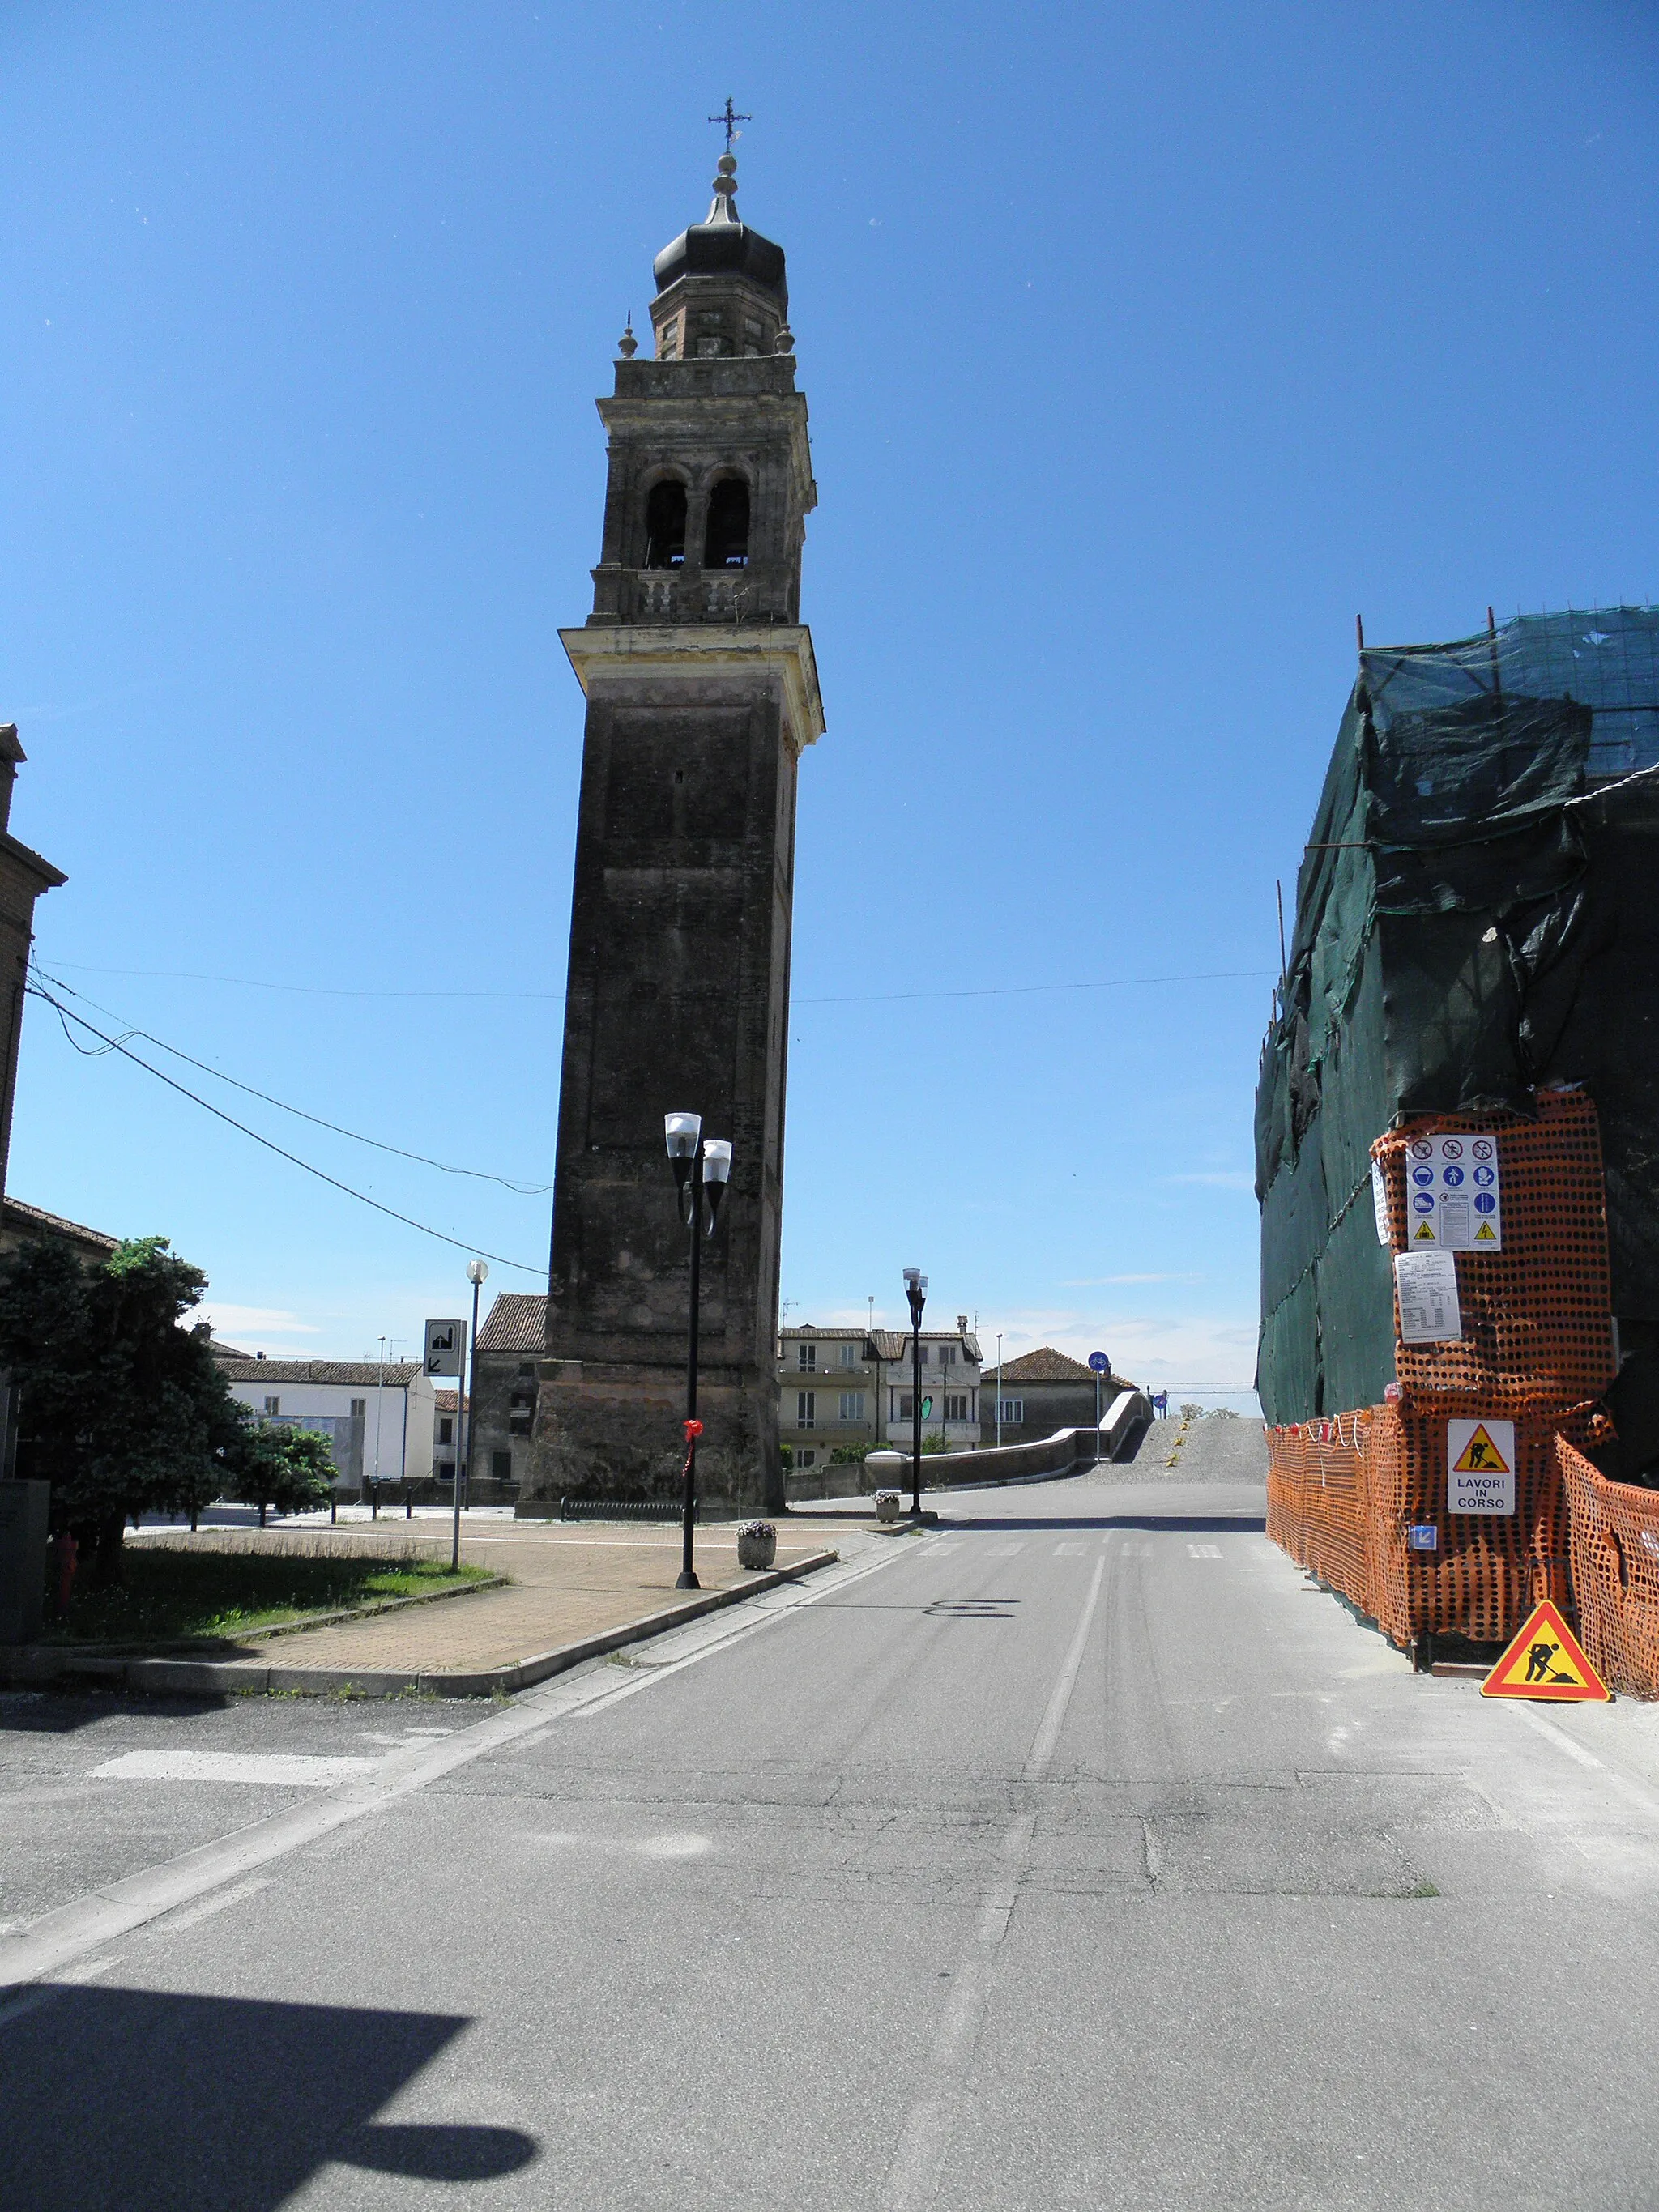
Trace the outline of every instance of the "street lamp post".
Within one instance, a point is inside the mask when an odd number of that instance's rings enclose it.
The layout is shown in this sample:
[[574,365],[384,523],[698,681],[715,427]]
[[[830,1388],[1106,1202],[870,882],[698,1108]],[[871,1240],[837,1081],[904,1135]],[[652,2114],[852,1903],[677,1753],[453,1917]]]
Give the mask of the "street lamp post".
[[996,1337],[995,1422],[995,1438],[997,1446],[1000,1449],[1002,1443],[1002,1358],[1001,1354],[1002,1332],[997,1332]]
[[[468,1262],[466,1273],[472,1290],[471,1334],[458,1378],[453,1507],[452,1566],[459,1566],[461,1513],[467,1473],[467,1454],[470,1448],[470,1427],[467,1417],[476,1384],[476,1364],[479,1287],[489,1274],[488,1264],[480,1258]],[[471,1363],[471,1377],[467,1373],[467,1360]]]
[[902,1271],[912,1322],[913,1419],[912,1460],[913,1498],[913,1516],[921,1518],[921,1324],[928,1279],[915,1267]]
[[689,1231],[690,1269],[683,1516],[683,1565],[675,1587],[691,1590],[701,1587],[694,1565],[696,1442],[702,1431],[697,1414],[701,1251],[704,1236],[712,1237],[732,1168],[732,1146],[727,1139],[702,1139],[701,1116],[683,1111],[665,1115],[665,1143],[678,1190],[681,1216]]

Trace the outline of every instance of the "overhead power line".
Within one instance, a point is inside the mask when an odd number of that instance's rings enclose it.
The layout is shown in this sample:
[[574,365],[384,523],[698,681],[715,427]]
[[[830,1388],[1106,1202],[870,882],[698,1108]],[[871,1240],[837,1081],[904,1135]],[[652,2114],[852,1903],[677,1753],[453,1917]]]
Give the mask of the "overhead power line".
[[100,1056],[77,1043],[68,1027],[71,1022],[99,1039],[105,1050],[116,1052],[214,1116],[308,1174],[384,1215],[446,1244],[538,1279],[545,1278],[545,1269],[486,1250],[420,1222],[353,1188],[289,1151],[193,1091],[132,1051],[120,1038],[110,1036],[81,1014],[63,1004],[39,983],[28,983],[27,990],[52,1006],[73,1048],[87,1056]]
[[[391,989],[361,987],[314,986],[187,971],[153,970],[102,967],[59,960],[53,964],[82,972],[155,980],[184,980],[294,994],[356,999],[447,1000],[562,1004],[565,993],[466,989]],[[930,991],[797,998],[792,1000],[792,1009],[812,1006],[1074,993],[1109,989],[1152,988],[1224,980],[1261,980],[1272,977],[1272,970],[1203,971],[1176,975],[1093,979],[1018,986],[978,987]]]
[[[136,1036],[234,1089],[316,1126],[390,1155],[428,1166],[447,1174],[494,1182],[519,1196],[547,1195],[551,1185],[528,1185],[486,1171],[476,1170],[442,1163],[349,1129],[279,1099],[193,1057],[155,1035],[133,1024],[123,1027],[121,1042]],[[81,994],[33,962],[34,974],[114,1020],[125,1023],[125,1018]]]

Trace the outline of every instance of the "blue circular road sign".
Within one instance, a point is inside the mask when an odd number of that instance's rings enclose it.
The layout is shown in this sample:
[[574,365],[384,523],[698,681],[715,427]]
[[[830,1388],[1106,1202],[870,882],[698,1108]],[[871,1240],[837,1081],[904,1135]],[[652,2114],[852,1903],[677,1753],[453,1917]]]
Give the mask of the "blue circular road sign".
[[1110,1372],[1110,1364],[1109,1356],[1101,1352],[1095,1352],[1089,1356],[1088,1365],[1097,1374],[1105,1374]]

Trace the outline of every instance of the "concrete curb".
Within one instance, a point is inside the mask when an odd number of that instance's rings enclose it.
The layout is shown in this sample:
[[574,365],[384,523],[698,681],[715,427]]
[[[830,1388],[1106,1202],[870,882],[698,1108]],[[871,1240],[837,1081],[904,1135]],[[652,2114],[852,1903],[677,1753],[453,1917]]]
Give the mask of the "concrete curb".
[[356,1694],[369,1699],[414,1693],[458,1698],[477,1698],[522,1690],[590,1659],[655,1636],[832,1564],[840,1555],[832,1548],[674,1606],[607,1632],[523,1659],[512,1666],[471,1674],[272,1666],[187,1659],[112,1659],[59,1672],[93,1674],[132,1691],[155,1694]]

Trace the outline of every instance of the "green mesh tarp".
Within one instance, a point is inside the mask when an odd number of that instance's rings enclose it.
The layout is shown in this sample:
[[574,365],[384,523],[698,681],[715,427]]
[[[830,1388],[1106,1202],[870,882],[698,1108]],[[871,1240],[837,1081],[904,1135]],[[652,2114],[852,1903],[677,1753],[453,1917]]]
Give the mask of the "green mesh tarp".
[[1605,1154],[1615,1308],[1626,1358],[1613,1400],[1633,1460],[1659,1458],[1659,610],[1627,608],[1516,617],[1489,635],[1448,645],[1364,650],[1299,875],[1287,970],[1263,1048],[1256,1109],[1256,1186],[1262,1212],[1262,1310],[1257,1380],[1267,1419],[1282,1423],[1377,1402],[1394,1374],[1390,1253],[1376,1239],[1369,1192],[1369,1146],[1403,1116],[1498,1107],[1528,1112],[1536,1087],[1581,1083],[1597,1103]]

